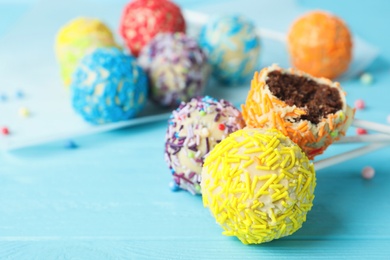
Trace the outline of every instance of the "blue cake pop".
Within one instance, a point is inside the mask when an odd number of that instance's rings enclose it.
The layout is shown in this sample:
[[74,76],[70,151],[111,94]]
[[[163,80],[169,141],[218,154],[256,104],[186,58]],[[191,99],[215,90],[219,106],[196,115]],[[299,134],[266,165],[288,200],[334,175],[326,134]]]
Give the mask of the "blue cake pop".
[[87,121],[94,124],[101,124],[129,119],[135,117],[144,107],[147,101],[148,89],[148,82],[146,74],[136,63],[136,59],[133,57],[124,53],[116,48],[98,48],[83,58],[76,69],[72,79],[71,90],[71,99],[74,110],[78,113]]
[[239,83],[252,76],[255,68],[258,63],[260,48],[260,41],[255,28],[254,24],[243,16],[221,16],[210,20],[207,24],[202,27],[199,39],[199,43],[208,56],[208,60],[212,67],[212,75],[221,82],[227,84]]

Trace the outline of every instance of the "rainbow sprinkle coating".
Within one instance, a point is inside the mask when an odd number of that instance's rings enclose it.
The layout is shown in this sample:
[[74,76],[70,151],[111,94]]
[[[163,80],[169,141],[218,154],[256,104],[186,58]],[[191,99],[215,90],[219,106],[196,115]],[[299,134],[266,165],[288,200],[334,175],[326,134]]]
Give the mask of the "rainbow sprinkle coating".
[[93,52],[82,59],[73,76],[71,88],[71,97],[73,108],[87,121],[94,124],[101,124],[129,119],[137,115],[145,106],[147,99],[148,83],[146,74],[136,63],[136,58],[125,54],[117,48],[97,48]]
[[253,23],[242,16],[221,16],[210,20],[202,29],[199,38],[200,45],[204,50],[212,67],[212,73],[220,82],[227,84],[233,84],[243,81],[253,73],[255,67],[258,63],[260,48],[260,40],[256,33],[256,29]]
[[101,47],[117,47],[112,32],[104,23],[97,19],[82,17],[74,19],[61,28],[58,33],[56,38],[55,53],[60,66],[62,76],[65,86],[70,85],[72,74],[81,58],[82,58],[96,48]]
[[[294,142],[300,146],[311,160],[317,155],[322,154],[328,146],[345,134],[352,121],[355,111],[346,105],[345,94],[342,90],[338,82],[333,82],[324,78],[316,78],[298,70],[290,69],[283,69],[275,65],[263,69],[260,73],[256,72],[251,83],[251,88],[249,92],[245,103],[242,107],[242,113],[248,127],[261,128],[277,128]],[[310,78],[320,83],[328,85],[339,90],[340,96],[343,103],[342,109],[333,114],[329,114],[325,117],[317,124],[312,123],[307,120],[301,120],[297,121],[297,119],[306,114],[305,108],[299,108],[294,105],[289,105],[272,94],[266,82],[268,73],[274,70]]]
[[174,182],[182,189],[187,190],[193,194],[200,194],[201,171],[205,156],[212,150],[215,145],[225,138],[231,133],[244,127],[244,122],[240,112],[231,104],[223,99],[219,101],[213,98],[207,96],[202,98],[193,98],[190,102],[181,104],[179,108],[174,111],[169,119],[169,123],[166,135],[165,150],[165,159],[171,171]]
[[245,244],[259,244],[290,235],[299,229],[306,220],[306,214],[311,210],[316,182],[314,166],[298,146],[276,129],[268,130],[246,128],[235,132],[215,146],[205,161],[202,172],[202,180],[201,187],[204,206],[209,208],[217,223],[225,230],[223,234],[229,236],[235,236]]
[[194,97],[201,96],[207,82],[210,70],[207,61],[206,56],[195,40],[187,36],[183,33],[160,33],[143,48],[138,59],[140,66],[144,68],[148,74],[151,85],[151,99],[162,106],[177,107],[183,101],[187,102]]

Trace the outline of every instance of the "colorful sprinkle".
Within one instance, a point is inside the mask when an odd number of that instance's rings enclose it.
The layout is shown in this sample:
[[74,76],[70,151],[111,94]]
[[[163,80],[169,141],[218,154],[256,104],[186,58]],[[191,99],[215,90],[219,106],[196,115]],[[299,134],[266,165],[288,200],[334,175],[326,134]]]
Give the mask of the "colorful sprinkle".
[[22,90],[18,90],[16,93],[16,97],[20,99],[24,98],[25,96],[24,92]]
[[373,178],[375,174],[375,172],[374,168],[373,168],[369,166],[362,168],[362,173],[361,173],[363,178],[368,180]]
[[195,189],[197,193],[200,193],[201,191],[201,186],[199,184],[195,184]]
[[373,76],[369,73],[363,73],[360,77],[361,84],[362,83],[366,85],[371,85],[373,82]]
[[363,100],[359,99],[357,100],[356,100],[354,104],[356,109],[359,109],[360,110],[365,108],[365,102]]
[[6,127],[2,127],[1,129],[1,133],[4,135],[9,135],[10,133],[9,129]]
[[78,146],[74,141],[70,140],[69,140],[65,143],[64,147],[68,149],[73,149],[78,148]]
[[[313,159],[318,155],[323,153],[329,145],[330,145],[341,136],[344,136],[352,120],[348,120],[354,117],[354,110],[347,105],[346,108],[330,114],[325,117],[317,124],[301,118],[307,113],[303,108],[298,108],[294,105],[289,105],[272,94],[267,83],[268,75],[274,71],[278,71],[283,74],[289,74],[316,81],[320,80],[300,71],[292,69],[282,69],[276,65],[272,65],[254,74],[250,90],[246,99],[246,103],[242,107],[242,113],[246,123],[247,127],[268,129],[275,128],[279,130],[300,146],[304,152],[308,155],[309,159]],[[338,89],[341,98],[346,97],[339,84],[325,79],[321,79],[322,84],[326,84],[333,88]]]
[[225,130],[225,125],[223,124],[219,124],[218,127],[218,129],[222,131]]
[[208,129],[209,128],[203,127],[201,131],[201,136],[203,137],[207,137],[211,134],[210,133]]
[[169,184],[169,186],[172,192],[176,192],[180,190],[180,186],[179,186],[173,181],[172,180]]
[[26,108],[25,107],[21,107],[19,110],[19,115],[22,117],[28,117],[30,115],[30,111]]
[[199,113],[200,116],[205,116],[206,114],[207,113],[203,110],[202,109]]
[[1,94],[0,95],[0,101],[4,102],[8,100],[8,96],[4,93],[3,93]]
[[359,135],[364,135],[368,133],[366,129],[360,128],[356,128],[356,133]]

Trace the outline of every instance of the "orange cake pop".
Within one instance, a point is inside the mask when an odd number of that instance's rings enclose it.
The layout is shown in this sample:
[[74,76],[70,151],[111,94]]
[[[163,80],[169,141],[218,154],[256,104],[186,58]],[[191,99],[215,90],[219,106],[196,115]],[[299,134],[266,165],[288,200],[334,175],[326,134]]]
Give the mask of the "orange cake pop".
[[300,146],[311,160],[318,154],[322,154],[327,147],[342,136],[344,136],[346,131],[351,123],[354,115],[354,110],[347,106],[344,92],[341,88],[339,82],[333,82],[325,78],[316,78],[306,73],[293,69],[283,69],[275,65],[263,69],[260,73],[255,73],[245,104],[242,107],[244,119],[248,127],[261,128],[277,128],[294,142]]
[[329,13],[321,11],[314,11],[303,16],[294,22],[288,34],[288,48],[292,64],[297,68],[318,77],[335,78],[347,70],[352,58],[352,41],[350,32],[345,23],[339,18]]

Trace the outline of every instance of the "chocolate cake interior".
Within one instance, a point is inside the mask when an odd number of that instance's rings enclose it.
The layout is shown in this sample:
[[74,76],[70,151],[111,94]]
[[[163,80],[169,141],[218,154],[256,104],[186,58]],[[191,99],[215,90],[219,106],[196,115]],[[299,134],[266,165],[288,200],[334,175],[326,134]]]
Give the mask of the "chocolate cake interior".
[[329,86],[324,84],[320,84],[313,80],[305,77],[289,74],[284,74],[279,71],[273,71],[268,74],[266,82],[272,94],[289,105],[295,105],[300,108],[303,108],[308,111],[307,115],[300,116],[300,119],[308,120],[313,123],[316,124],[320,122],[321,118],[325,117],[329,114],[334,113],[342,109],[342,103],[339,92],[338,90]]

